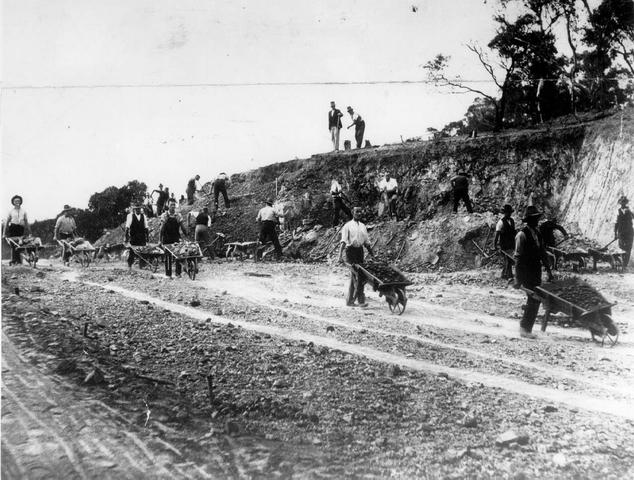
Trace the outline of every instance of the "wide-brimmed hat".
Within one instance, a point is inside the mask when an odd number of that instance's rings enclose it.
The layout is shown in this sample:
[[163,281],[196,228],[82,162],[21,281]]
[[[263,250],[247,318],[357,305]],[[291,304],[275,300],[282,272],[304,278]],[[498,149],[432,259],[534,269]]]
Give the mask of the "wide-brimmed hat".
[[62,213],[67,212],[72,210],[72,206],[71,208],[70,206],[66,204],[66,206],[65,204],[62,210]]
[[505,204],[502,208],[502,212],[505,213],[513,213],[514,211],[513,207],[509,204]]
[[133,200],[132,202],[131,200],[130,206],[133,208],[142,208],[142,202],[141,202],[137,200]]
[[618,201],[619,204],[627,204],[629,203],[629,199],[624,195],[620,197]]
[[522,220],[526,220],[529,218],[533,218],[542,216],[542,212],[539,211],[536,206],[531,205],[526,208],[524,216]]
[[352,107],[351,106],[347,106],[347,111],[352,111]]
[[14,201],[14,200],[19,199],[23,204],[23,200],[22,196],[18,195],[14,195],[11,199],[11,205],[13,205]]

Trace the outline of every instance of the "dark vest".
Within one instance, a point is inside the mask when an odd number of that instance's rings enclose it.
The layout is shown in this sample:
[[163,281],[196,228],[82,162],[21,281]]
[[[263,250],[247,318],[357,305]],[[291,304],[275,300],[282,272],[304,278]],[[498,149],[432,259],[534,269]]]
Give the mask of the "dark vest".
[[163,235],[163,242],[167,244],[179,242],[180,240],[180,223],[176,217],[168,216],[164,226]]
[[328,116],[329,124],[329,128],[336,127],[340,129],[341,127],[342,129],[341,116],[341,111],[338,109],[332,110],[332,108],[329,112]]
[[624,213],[620,208],[618,211],[616,223],[617,231],[620,238],[630,238],[634,236],[634,230],[632,222],[632,213],[629,209]]
[[198,214],[196,218],[196,225],[203,225],[208,226],[209,216],[203,212],[202,212]]
[[130,226],[130,244],[136,246],[142,246],[146,245],[146,224],[145,215],[143,214],[140,215],[140,219],[137,219],[136,215],[132,213],[132,220]]
[[503,224],[502,229],[500,233],[500,245],[501,249],[505,250],[514,249],[515,245],[515,237],[516,233],[515,224],[513,218],[507,218],[509,219],[503,217],[501,220]]
[[[516,270],[518,279],[521,285],[528,288],[532,288],[541,284],[542,266],[542,260],[543,250],[533,237],[531,232],[527,226],[520,231],[523,232],[526,238],[524,253],[516,259]],[[541,236],[538,231],[536,231],[539,241],[543,243]]]

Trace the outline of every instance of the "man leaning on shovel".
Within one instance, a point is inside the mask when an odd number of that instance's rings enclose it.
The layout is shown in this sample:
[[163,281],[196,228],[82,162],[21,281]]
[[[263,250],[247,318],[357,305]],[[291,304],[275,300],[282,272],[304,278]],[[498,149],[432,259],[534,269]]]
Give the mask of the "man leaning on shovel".
[[[542,266],[546,269],[549,282],[554,280],[550,267],[545,247],[544,242],[538,230],[538,222],[542,214],[533,205],[527,207],[523,220],[526,224],[523,229],[518,232],[515,239],[515,267],[514,288],[518,289],[522,287],[529,290],[533,290],[541,284]],[[527,292],[527,300],[522,318],[520,322],[520,336],[524,338],[536,338],[532,331],[539,308],[541,302]]]

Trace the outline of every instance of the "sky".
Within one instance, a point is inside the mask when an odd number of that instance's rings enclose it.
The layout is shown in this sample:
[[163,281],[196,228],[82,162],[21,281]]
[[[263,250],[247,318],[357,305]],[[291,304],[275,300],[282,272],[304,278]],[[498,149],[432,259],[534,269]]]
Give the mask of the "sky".
[[[4,0],[2,16],[2,84],[0,107],[2,182],[1,198],[8,211],[11,195],[21,194],[31,220],[54,217],[66,204],[85,209],[91,194],[112,185],[121,186],[133,179],[143,181],[152,189],[162,182],[180,196],[189,178],[198,173],[204,183],[223,171],[230,174],[332,150],[326,119],[331,99],[344,111],[349,104],[366,120],[366,138],[375,146],[425,134],[428,127],[440,127],[463,116],[475,95],[455,94],[426,83],[387,83],[425,80],[422,65],[440,52],[451,56],[452,72],[468,79],[488,79],[464,44],[474,41],[484,45],[494,36],[493,3],[476,0],[328,0],[224,1],[202,0]],[[344,129],[350,122],[346,113],[341,139],[353,139],[353,129]],[[483,82],[480,87],[493,93],[493,85]]]

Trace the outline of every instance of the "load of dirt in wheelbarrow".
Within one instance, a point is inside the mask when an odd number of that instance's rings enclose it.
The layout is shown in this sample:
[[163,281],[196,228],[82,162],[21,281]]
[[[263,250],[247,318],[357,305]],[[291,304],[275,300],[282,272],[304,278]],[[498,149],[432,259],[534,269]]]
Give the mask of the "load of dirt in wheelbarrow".
[[372,262],[363,265],[364,268],[370,273],[385,283],[398,283],[407,282],[407,279],[399,272],[392,267],[386,264],[376,263]]
[[571,303],[572,303],[586,310],[590,310],[599,306],[608,304],[605,298],[595,289],[592,286],[576,277],[570,277],[558,281],[555,283],[547,283],[541,286],[543,289],[548,291]]

